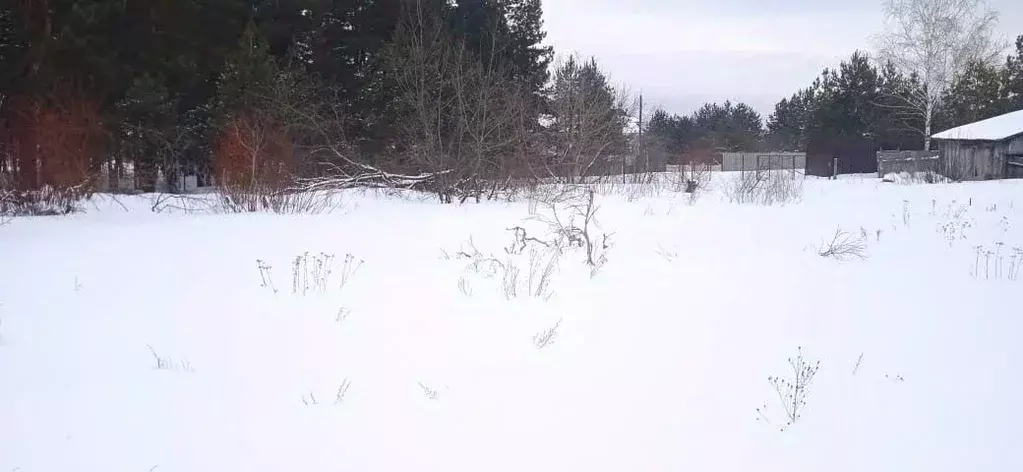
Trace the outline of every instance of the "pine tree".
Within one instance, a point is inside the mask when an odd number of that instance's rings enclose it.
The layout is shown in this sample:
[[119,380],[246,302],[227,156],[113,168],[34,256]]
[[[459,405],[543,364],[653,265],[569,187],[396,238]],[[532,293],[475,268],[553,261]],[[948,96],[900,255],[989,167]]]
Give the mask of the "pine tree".
[[336,86],[338,93],[336,98],[349,116],[349,135],[356,139],[361,148],[369,154],[377,154],[385,148],[388,140],[394,136],[393,123],[382,117],[395,98],[387,86],[385,62],[382,58],[382,51],[393,40],[403,0],[318,0],[318,5],[310,11],[315,27],[302,41],[309,49],[309,67],[312,72]]
[[1005,87],[1005,97],[1007,101],[1006,105],[1008,109],[1013,111],[1023,109],[1023,34],[1016,38],[1015,47],[1015,53],[1007,59],[1005,77],[1006,82]]
[[467,47],[484,63],[499,64],[507,73],[509,78],[524,83],[532,94],[539,95],[549,78],[548,68],[552,60],[553,48],[541,45],[546,35],[543,29],[541,0],[465,0],[457,2],[456,6],[448,13],[454,35],[464,41]]
[[768,119],[767,127],[768,131],[767,138],[770,148],[786,151],[805,151],[807,142],[808,134],[817,105],[816,89],[812,86],[797,92],[789,99],[783,99],[775,105],[774,111]]
[[807,140],[853,142],[861,140],[872,142],[879,147],[894,149],[916,148],[923,138],[912,124],[924,118],[917,110],[904,106],[906,94],[912,93],[917,87],[913,81],[901,76],[892,66],[886,66],[881,70],[874,66],[867,55],[857,51],[847,60],[842,62],[837,69],[826,69],[815,83],[815,104],[813,113],[807,123]]
[[707,149],[718,149],[728,151],[745,151],[756,150],[759,146],[763,134],[761,117],[753,108],[743,103],[734,104],[727,100],[723,105],[712,103],[703,105],[692,117],[698,134],[697,146]]
[[548,70],[553,56],[553,47],[541,45],[547,34],[543,30],[542,9],[541,0],[509,0],[506,5],[507,11],[507,20],[509,24],[509,40],[511,60],[513,67],[512,79],[526,83],[529,91],[538,95],[542,92],[549,78]]
[[259,107],[265,94],[265,90],[272,82],[277,71],[276,59],[270,55],[270,45],[254,22],[250,22],[243,32],[237,49],[227,57],[218,81],[218,90],[215,107],[220,116],[229,120],[232,115],[245,112],[246,110]]
[[555,151],[558,161],[563,167],[561,174],[567,177],[570,182],[587,174],[593,166],[605,162],[608,157],[623,154],[626,146],[625,126],[628,118],[623,97],[610,83],[594,58],[586,61],[571,56],[556,68],[551,96],[551,109],[554,121],[551,128]]
[[667,153],[674,154],[682,153],[682,149],[678,123],[679,117],[676,115],[670,115],[662,109],[655,110],[646,126],[646,133],[662,145],[663,145]]
[[947,127],[953,127],[978,121],[1005,113],[1010,109],[1009,103],[1007,81],[1007,70],[981,63],[972,63],[962,73],[958,75],[944,96],[942,102]]

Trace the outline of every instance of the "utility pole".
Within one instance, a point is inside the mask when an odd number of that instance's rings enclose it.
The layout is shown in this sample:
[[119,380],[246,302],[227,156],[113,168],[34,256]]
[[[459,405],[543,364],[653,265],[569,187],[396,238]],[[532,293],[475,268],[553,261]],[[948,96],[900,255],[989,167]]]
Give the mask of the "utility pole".
[[[640,93],[639,100],[639,115],[638,132],[635,149],[635,155],[633,161],[634,166],[639,162],[640,158],[643,154],[643,97]],[[626,172],[626,160],[623,155],[623,183],[627,183]]]
[[644,109],[643,95],[640,93],[639,104],[639,123],[640,153],[637,157],[637,163],[639,162],[639,158],[643,158],[644,167],[643,171],[645,173],[649,171],[649,164],[648,159],[645,153],[643,134],[644,117],[643,115]]

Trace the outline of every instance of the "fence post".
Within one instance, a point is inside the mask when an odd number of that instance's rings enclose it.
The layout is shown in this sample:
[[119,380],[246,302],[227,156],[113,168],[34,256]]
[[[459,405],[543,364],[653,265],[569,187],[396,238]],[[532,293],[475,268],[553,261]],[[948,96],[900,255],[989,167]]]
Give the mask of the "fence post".
[[833,165],[832,180],[837,180],[838,170],[838,157],[834,157],[833,160]]

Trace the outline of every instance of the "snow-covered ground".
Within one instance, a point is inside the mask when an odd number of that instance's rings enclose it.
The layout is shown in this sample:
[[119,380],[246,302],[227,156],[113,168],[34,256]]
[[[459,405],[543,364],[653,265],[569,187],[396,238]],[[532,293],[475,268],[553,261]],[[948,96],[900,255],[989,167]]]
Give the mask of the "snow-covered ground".
[[[100,198],[73,217],[17,218],[0,228],[0,469],[6,471],[540,471],[998,471],[1023,470],[1023,342],[1023,274],[1022,181],[905,186],[860,177],[806,181],[802,202],[781,206],[733,205],[716,189],[692,203],[684,194],[637,188],[599,189],[598,228],[591,229],[599,260],[603,233],[610,235],[605,264],[592,275],[581,248],[569,248],[551,264],[554,252],[528,240],[524,251],[513,246],[516,225],[542,240],[551,208],[526,201],[457,205],[368,193],[348,193],[336,212],[315,215],[152,213],[150,197]],[[788,360],[801,353],[810,366],[820,364],[792,426],[771,378],[794,379]],[[838,260],[817,254],[841,227],[841,240],[865,245],[865,259]],[[563,223],[572,209],[559,207]]]

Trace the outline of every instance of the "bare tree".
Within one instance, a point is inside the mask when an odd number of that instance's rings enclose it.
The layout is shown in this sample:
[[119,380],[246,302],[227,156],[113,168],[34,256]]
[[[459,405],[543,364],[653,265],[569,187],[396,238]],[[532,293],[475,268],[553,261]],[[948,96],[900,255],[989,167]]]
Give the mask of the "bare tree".
[[891,63],[902,72],[920,81],[920,87],[899,98],[899,104],[894,106],[905,114],[923,122],[923,129],[919,130],[925,137],[925,149],[929,149],[934,114],[942,93],[948,88],[955,77],[971,63],[994,63],[1006,46],[994,37],[999,14],[990,8],[986,0],[885,0],[886,29],[875,40],[880,59]]
[[[396,120],[400,124],[399,157],[418,172],[436,175],[431,188],[444,202],[461,201],[471,198],[493,197],[499,187],[508,183],[515,169],[528,154],[528,136],[536,127],[527,126],[533,102],[522,87],[510,81],[503,65],[491,59],[485,60],[473,54],[463,41],[453,35],[441,17],[420,1],[406,2],[395,38],[385,56],[388,62],[388,77],[398,93]],[[499,57],[496,38],[490,38],[490,58]]]
[[280,160],[282,154],[292,154],[280,164],[290,164],[286,172],[270,172],[271,176],[280,179],[287,193],[324,191],[356,187],[412,188],[426,184],[437,178],[442,172],[411,174],[400,172],[396,163],[373,162],[362,155],[350,143],[346,134],[348,122],[341,90],[306,74],[298,66],[281,69],[269,84],[251,92],[260,108],[249,111],[253,123],[243,122],[239,130],[243,155],[253,158],[246,163],[257,169],[261,153]]

